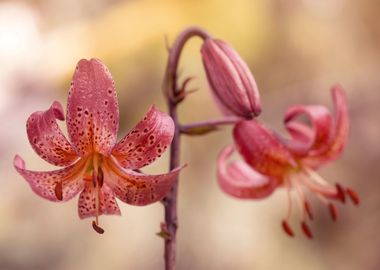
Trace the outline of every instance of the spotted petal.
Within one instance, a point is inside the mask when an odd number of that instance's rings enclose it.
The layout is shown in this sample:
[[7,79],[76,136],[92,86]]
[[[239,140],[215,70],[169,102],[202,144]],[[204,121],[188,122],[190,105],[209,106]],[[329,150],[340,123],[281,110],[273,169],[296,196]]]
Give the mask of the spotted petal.
[[[301,155],[305,155],[313,153],[320,153],[326,150],[328,147],[332,138],[333,126],[333,122],[331,114],[326,107],[319,105],[310,105],[306,106],[300,105],[290,106],[285,113],[284,121],[287,128],[293,137],[293,139],[288,143],[289,149],[292,149],[292,145],[297,145],[301,146],[302,151],[297,151],[296,154]],[[303,115],[305,116],[310,120],[311,126],[311,134],[308,133],[306,124],[300,123],[296,119]],[[307,140],[300,140],[299,135],[302,134],[310,138]],[[294,137],[295,133],[295,123],[300,124],[296,127],[298,138]],[[300,125],[304,125],[303,129]]]
[[39,172],[27,170],[25,167],[25,162],[20,156],[16,155],[14,159],[14,166],[18,173],[24,177],[24,178],[29,184],[34,192],[41,197],[51,201],[61,201],[61,200],[57,198],[56,189],[57,183],[62,183],[62,201],[68,201],[72,198],[83,188],[81,179],[85,165],[85,161],[81,160],[74,164],[58,170],[46,172]]
[[234,148],[231,146],[226,146],[219,155],[218,162],[217,175],[219,184],[223,191],[232,196],[239,198],[261,199],[266,197],[273,193],[274,190],[279,186],[280,182],[275,178],[266,176],[259,173],[253,169],[246,163],[242,161],[238,161],[228,162],[228,158],[232,155]]
[[57,123],[56,120],[64,120],[64,113],[61,105],[59,102],[55,101],[48,110],[35,112],[28,118],[26,126],[27,128],[27,133],[29,141],[35,151],[39,156],[53,165],[62,166],[66,166],[72,164],[77,159],[77,155],[71,145],[64,136]]
[[169,115],[159,111],[153,105],[142,120],[122,139],[115,146],[112,153],[117,159],[120,164],[125,168],[135,169],[140,168],[149,164],[159,157],[160,157],[172,140],[175,128],[173,121]]
[[158,201],[164,198],[170,190],[172,186],[175,182],[181,168],[177,168],[166,174],[154,175],[147,175],[133,171],[133,170],[123,168],[118,164],[116,160],[107,160],[103,163],[104,167],[104,171],[105,181],[113,190],[117,198],[128,204],[141,206],[150,204]]
[[349,124],[349,118],[348,114],[347,101],[345,93],[343,89],[340,85],[335,85],[332,89],[332,93],[334,105],[335,117],[333,132],[332,138],[328,148],[323,152],[313,156],[307,157],[303,162],[314,168],[318,167],[329,161],[337,159],[341,154],[346,144],[348,136]]
[[[95,217],[103,214],[108,215],[120,215],[121,213],[117,203],[115,199],[113,191],[105,184],[99,189],[95,188],[91,182],[87,182],[84,189],[81,193],[79,197],[78,208],[78,214],[81,219],[91,217]],[[99,208],[97,208],[97,198],[96,194],[98,191]]]
[[255,120],[251,120],[249,121],[242,121],[236,124],[233,130],[233,135],[236,147],[239,152],[247,163],[254,169],[263,175],[275,177],[281,177],[291,167],[295,167],[296,163],[291,154],[279,140],[266,128]]
[[113,80],[110,73],[105,65],[97,59],[87,60],[83,59],[79,61],[73,77],[68,99],[67,112],[67,120],[69,136],[77,152],[80,156],[84,156],[89,152],[94,151],[105,155],[109,155],[115,143],[118,129],[119,119],[118,103]]

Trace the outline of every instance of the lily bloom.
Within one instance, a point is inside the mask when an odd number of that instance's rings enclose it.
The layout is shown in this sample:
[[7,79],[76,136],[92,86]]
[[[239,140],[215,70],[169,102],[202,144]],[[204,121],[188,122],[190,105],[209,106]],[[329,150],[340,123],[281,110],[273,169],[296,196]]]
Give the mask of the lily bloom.
[[254,78],[246,63],[235,50],[222,40],[209,38],[204,41],[201,50],[202,58],[208,81],[217,104],[223,113],[227,115],[233,115],[247,119],[251,119],[261,113],[261,106],[259,92]]
[[[295,190],[296,199],[301,210],[301,228],[307,237],[312,238],[312,233],[307,223],[307,219],[312,220],[313,216],[311,206],[304,192],[305,189],[315,194],[319,200],[327,206],[334,221],[338,218],[338,213],[334,201],[344,202],[347,194],[356,205],[360,203],[356,191],[349,188],[345,188],[340,184],[331,185],[315,172],[319,167],[338,158],[344,149],[347,139],[349,123],[345,93],[339,85],[332,87],[332,93],[335,110],[335,119],[326,107],[319,105],[304,106],[300,105],[290,107],[285,114],[285,126],[290,135],[290,139],[284,138],[268,129],[263,125],[255,120],[247,121],[241,121],[235,125],[233,132],[235,146],[228,146],[222,150],[218,160],[218,182],[223,190],[234,197],[246,199],[261,199],[269,196],[275,190],[280,187],[284,187],[287,191],[288,197],[288,213],[282,224],[284,231],[290,236],[294,235],[293,231],[289,225],[289,221],[292,211],[291,189]],[[245,161],[227,161],[236,148]],[[306,116],[312,125],[299,121],[300,116]]]
[[172,119],[152,106],[143,119],[127,134],[120,141],[116,143],[119,121],[119,108],[113,80],[106,66],[100,61],[96,59],[86,60],[82,59],[77,65],[72,81],[67,104],[67,124],[69,141],[63,134],[58,125],[56,120],[65,120],[64,112],[60,103],[55,101],[48,110],[35,112],[28,118],[26,126],[28,138],[34,150],[41,158],[54,165],[64,167],[58,170],[43,172],[26,170],[24,160],[17,154],[14,159],[14,166],[17,171],[27,181],[34,192],[41,197],[54,202],[70,200],[79,193],[78,212],[81,219],[91,217],[96,217],[92,224],[94,229],[101,234],[105,231],[99,226],[98,217],[103,214],[112,215],[120,215],[120,211],[115,197],[128,204],[141,206],[159,201],[168,193],[179,172],[179,168],[165,174],[155,175],[148,175],[141,173],[138,169],[151,163],[163,153],[172,140],[175,128]]

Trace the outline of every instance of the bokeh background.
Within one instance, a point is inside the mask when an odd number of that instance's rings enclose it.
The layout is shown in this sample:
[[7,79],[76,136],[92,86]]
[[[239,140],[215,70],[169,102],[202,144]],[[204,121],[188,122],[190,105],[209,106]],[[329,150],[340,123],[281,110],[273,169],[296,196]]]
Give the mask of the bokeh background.
[[[340,219],[336,225],[330,220],[327,209],[313,199],[313,205],[317,218],[312,225],[316,239],[310,242],[299,232],[296,214],[291,221],[298,237],[290,239],[281,231],[280,223],[286,212],[286,195],[282,189],[263,201],[240,201],[223,194],[217,185],[215,175],[216,157],[221,148],[231,142],[230,128],[204,137],[184,138],[182,142],[182,162],[190,164],[182,173],[179,194],[178,269],[280,269],[284,270],[309,269],[314,270],[337,269],[353,270],[360,269],[372,270],[380,269],[380,188],[380,127],[379,116],[380,94],[380,6],[377,0],[350,1],[346,0],[233,0],[144,1],[92,0],[33,0],[29,1],[0,1],[0,270],[143,269],[163,269],[163,241],[155,235],[163,218],[163,207],[159,203],[146,207],[134,207],[119,203],[123,214],[119,217],[101,217],[101,223],[107,232],[101,237],[93,231],[89,220],[78,220],[76,199],[66,203],[54,204],[37,197],[12,167],[13,156],[18,152],[27,162],[28,168],[39,170],[52,169],[34,153],[27,140],[24,122],[32,112],[48,108],[53,100],[58,100],[65,105],[71,77],[77,61],[82,58],[98,57],[106,63],[114,76],[119,98],[121,117],[120,136],[136,123],[153,102],[162,110],[167,110],[160,88],[166,62],[165,35],[171,43],[181,30],[190,25],[201,25],[213,35],[229,42],[249,64],[260,88],[264,110],[260,118],[273,128],[283,132],[282,115],[288,105],[296,103],[320,103],[331,106],[330,86],[338,81],[346,88],[350,104],[351,127],[349,142],[341,159],[320,171],[321,175],[333,183],[339,181],[358,190],[363,202],[358,209],[350,204],[340,208]],[[180,119],[184,123],[218,117],[219,113],[214,105],[205,79],[199,52],[200,40],[194,39],[186,48],[181,61],[182,78],[191,75],[197,77],[191,86],[200,90],[190,96],[180,108]],[[144,171],[154,173],[167,170],[168,154]]]

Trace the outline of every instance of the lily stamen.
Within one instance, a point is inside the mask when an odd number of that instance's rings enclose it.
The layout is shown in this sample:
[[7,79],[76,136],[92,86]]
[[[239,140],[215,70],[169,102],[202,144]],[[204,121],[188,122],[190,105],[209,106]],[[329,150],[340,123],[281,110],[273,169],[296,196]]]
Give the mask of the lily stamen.
[[[305,177],[300,177],[301,180],[305,186],[306,186],[312,191],[317,194],[321,194],[325,197],[330,198],[340,199],[341,200],[340,194],[336,187],[334,187],[326,182],[328,184],[326,185],[322,185],[313,180],[317,179],[312,177],[314,175],[307,173],[306,175],[306,173],[302,175]],[[318,174],[313,173],[316,175]]]
[[338,199],[343,203],[345,203],[345,193],[342,187],[339,183],[336,183],[335,187],[336,187]]
[[286,220],[289,220],[291,216],[292,210],[292,202],[291,193],[291,189],[289,185],[289,183],[286,187],[287,190],[285,191],[287,192],[288,206],[287,216]]
[[305,197],[305,195],[302,189],[302,182],[299,181],[297,176],[296,174],[293,178],[293,183],[297,193],[297,200],[299,204],[299,208],[302,215],[302,220],[306,220],[306,216],[308,216],[311,220],[313,219],[309,203],[308,202]]
[[96,221],[93,221],[92,224],[93,229],[97,232],[97,233],[102,234],[105,232],[104,229],[99,226]]
[[294,237],[294,233],[292,229],[290,227],[287,221],[285,220],[283,220],[282,223],[282,227],[285,233],[291,237]]
[[310,229],[310,228],[305,221],[302,221],[301,224],[302,231],[303,231],[305,236],[310,239],[313,239],[313,235]]
[[326,180],[323,178],[313,170],[305,166],[302,169],[302,171],[306,173],[310,178],[314,180],[318,183],[323,186],[330,186],[330,185],[327,180]]
[[297,184],[295,184],[296,194],[296,200],[298,207],[299,211],[301,214],[301,218],[304,222],[306,219],[306,214],[307,214],[304,206],[305,204],[305,202],[302,191],[300,190],[300,186]]
[[331,217],[334,222],[336,222],[338,218],[338,211],[335,205],[331,203],[329,203],[328,206]]
[[64,200],[63,199],[63,194],[62,181],[58,181],[55,185],[54,191],[56,198],[60,201]]
[[294,237],[294,233],[290,226],[288,222],[290,219],[292,211],[292,205],[291,190],[289,183],[286,185],[286,189],[287,195],[288,205],[286,219],[285,218],[282,222],[282,227],[285,233],[289,235],[290,237]]
[[308,216],[310,220],[313,220],[313,215],[310,203],[306,200],[304,202],[304,209],[305,209]]
[[[328,197],[330,197],[325,195],[327,194],[317,193],[316,194],[317,198],[324,204],[328,207],[329,211],[331,217],[334,222],[337,221],[338,217],[338,211],[336,207],[333,203],[329,202]],[[335,199],[339,199],[340,201],[344,201],[344,199],[342,200],[341,192],[341,188],[339,184],[337,184],[336,187],[336,196],[331,197],[329,198]],[[323,179],[320,177],[319,177],[319,178]],[[315,172],[314,174],[316,175]]]
[[99,167],[98,171],[98,175],[97,180],[99,187],[102,188],[104,181],[104,175],[103,171],[101,167]]
[[360,199],[357,193],[353,189],[349,188],[348,189],[347,187],[346,192],[349,196],[349,197],[351,200],[355,205],[359,205],[360,201]]

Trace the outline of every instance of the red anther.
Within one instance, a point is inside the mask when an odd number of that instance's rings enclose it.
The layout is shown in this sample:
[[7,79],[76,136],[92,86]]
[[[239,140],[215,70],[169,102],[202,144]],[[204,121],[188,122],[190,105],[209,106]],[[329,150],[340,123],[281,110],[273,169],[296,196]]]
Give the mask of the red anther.
[[359,205],[360,201],[359,197],[356,191],[352,190],[351,188],[347,188],[346,191],[349,196],[351,200],[355,205]]
[[104,175],[102,170],[99,166],[98,172],[97,181],[100,188],[102,188],[104,180]]
[[301,227],[306,237],[310,239],[313,239],[313,236],[311,231],[309,227],[304,220],[301,224]]
[[102,234],[104,233],[104,229],[99,226],[96,222],[97,221],[93,221],[92,224],[93,229],[97,232],[97,233]]
[[283,231],[284,229],[285,233],[291,237],[295,237],[294,236],[293,230],[292,230],[287,222],[288,221],[283,220],[282,223]]
[[64,200],[63,199],[63,197],[62,182],[60,181],[56,183],[54,191],[55,193],[56,198],[60,201]]
[[309,202],[305,200],[304,205],[304,207],[308,216],[310,219],[311,220],[313,220],[313,215],[310,204]]
[[96,188],[97,184],[97,178],[95,172],[93,172],[92,177],[92,183],[94,188]]
[[331,203],[329,203],[328,206],[331,217],[334,222],[338,219],[338,213],[337,209],[335,205]]
[[342,203],[345,203],[346,199],[345,201],[345,194],[344,190],[340,184],[338,183],[336,183],[337,197]]

